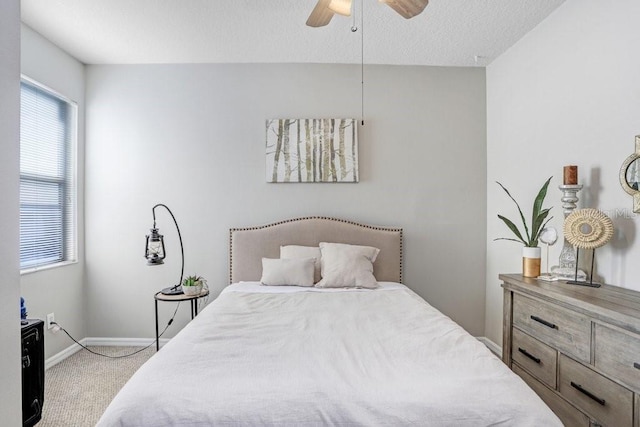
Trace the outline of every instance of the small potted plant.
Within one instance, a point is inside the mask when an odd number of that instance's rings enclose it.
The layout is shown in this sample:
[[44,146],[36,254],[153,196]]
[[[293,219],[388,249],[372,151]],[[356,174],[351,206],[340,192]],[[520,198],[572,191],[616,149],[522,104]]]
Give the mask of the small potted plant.
[[194,276],[189,276],[184,279],[182,283],[182,289],[184,294],[189,296],[198,295],[202,292],[203,287],[207,281],[200,276]]
[[523,253],[523,276],[528,277],[538,277],[540,273],[541,250],[538,246],[540,234],[547,224],[553,217],[547,218],[551,208],[543,209],[542,205],[546,196],[548,186],[552,177],[550,177],[544,184],[538,193],[534,201],[530,227],[528,226],[522,211],[518,203],[512,196],[508,190],[499,182],[497,183],[506,193],[515,204],[518,210],[524,229],[524,233],[509,219],[499,214],[498,216],[514,234],[516,238],[498,238],[494,240],[505,240],[518,242],[524,244]]

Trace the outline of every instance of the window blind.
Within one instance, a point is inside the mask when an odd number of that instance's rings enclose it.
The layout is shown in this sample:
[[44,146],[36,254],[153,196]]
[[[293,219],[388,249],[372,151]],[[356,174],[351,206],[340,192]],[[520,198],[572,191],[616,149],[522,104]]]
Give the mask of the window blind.
[[22,80],[21,86],[20,169],[20,262],[21,270],[30,269],[52,264],[76,260],[76,193],[75,170],[75,105],[38,85]]

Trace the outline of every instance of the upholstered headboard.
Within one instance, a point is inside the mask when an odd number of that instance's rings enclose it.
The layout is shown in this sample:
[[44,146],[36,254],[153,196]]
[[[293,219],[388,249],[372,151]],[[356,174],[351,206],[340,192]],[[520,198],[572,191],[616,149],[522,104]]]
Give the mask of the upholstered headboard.
[[320,242],[343,243],[378,247],[380,252],[374,264],[374,275],[378,281],[402,282],[402,262],[403,254],[402,229],[367,225],[357,223],[350,221],[326,217],[303,217],[260,226],[230,229],[229,267],[230,283],[245,281],[259,281],[262,274],[262,258],[280,258],[280,246],[287,245],[318,246]]

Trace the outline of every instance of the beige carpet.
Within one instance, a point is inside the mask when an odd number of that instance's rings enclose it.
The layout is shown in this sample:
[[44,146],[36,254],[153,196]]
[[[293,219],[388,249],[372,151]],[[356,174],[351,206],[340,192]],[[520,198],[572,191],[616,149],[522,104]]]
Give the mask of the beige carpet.
[[[83,350],[62,361],[45,372],[45,397],[42,420],[38,423],[36,427],[73,427],[94,426],[97,422],[113,398],[132,375],[149,357],[155,353],[155,345],[133,356],[117,359],[111,359],[95,355]],[[89,347],[94,351],[114,356],[132,353],[140,348],[133,347]]]

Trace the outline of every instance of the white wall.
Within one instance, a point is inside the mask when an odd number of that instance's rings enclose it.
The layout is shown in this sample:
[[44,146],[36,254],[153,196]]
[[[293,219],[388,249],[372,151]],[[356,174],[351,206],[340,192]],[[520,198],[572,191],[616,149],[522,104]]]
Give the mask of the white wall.
[[[153,337],[153,292],[175,283],[180,272],[175,232],[169,215],[158,209],[158,224],[169,246],[166,265],[148,268],[143,257],[144,236],[152,224],[151,207],[159,201],[170,206],[179,221],[185,244],[186,273],[204,275],[216,295],[228,282],[228,229],[306,215],[330,215],[372,224],[399,226],[405,228],[405,283],[475,335],[483,335],[484,318],[486,209],[485,200],[485,75],[483,69],[371,66],[366,68],[365,126],[360,129],[360,184],[269,184],[265,183],[264,119],[283,117],[360,117],[360,71],[358,66],[324,65],[217,65],[87,66],[87,99],[86,214],[89,335],[103,337]],[[173,308],[162,305],[163,324]],[[188,310],[183,309],[182,324]]]
[[[640,291],[640,243],[638,239],[638,217],[631,214],[632,200],[621,188],[618,177],[620,165],[634,150],[634,136],[640,134],[640,54],[640,26],[637,21],[640,11],[640,2],[633,0],[606,2],[595,0],[568,0],[542,23],[487,68],[487,272],[486,335],[497,343],[501,342],[502,297],[498,273],[521,272],[521,249],[516,243],[494,242],[494,238],[508,234],[495,215],[500,212],[509,217],[518,217],[511,203],[494,182],[498,180],[505,184],[525,206],[528,213],[536,192],[547,177],[554,175],[547,200],[547,206],[554,206],[552,225],[561,230],[563,218],[558,185],[562,184],[562,165],[573,164],[579,165],[580,184],[584,185],[579,206],[598,208],[608,212],[614,221],[616,234],[612,242],[597,253],[597,274],[607,283]],[[552,248],[552,265],[557,263],[561,242]]]
[[22,426],[21,397],[20,333],[19,288],[19,236],[18,232],[19,216],[19,122],[20,100],[19,84],[20,62],[20,2],[16,0],[0,0],[0,61],[0,130],[0,196],[2,200],[0,204],[0,263],[0,325],[0,416],[3,426]]
[[[54,313],[57,322],[78,339],[86,337],[85,289],[84,282],[84,210],[83,206],[84,188],[84,65],[23,24],[21,30],[21,73],[50,88],[78,104],[78,150],[77,154],[78,182],[77,190],[78,198],[78,263],[21,275],[21,292],[26,302],[30,318],[46,319],[47,313]],[[73,344],[64,333],[54,334],[48,330],[45,335],[45,357],[49,358]]]

